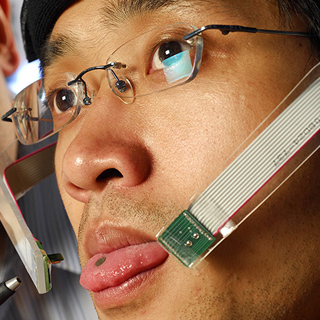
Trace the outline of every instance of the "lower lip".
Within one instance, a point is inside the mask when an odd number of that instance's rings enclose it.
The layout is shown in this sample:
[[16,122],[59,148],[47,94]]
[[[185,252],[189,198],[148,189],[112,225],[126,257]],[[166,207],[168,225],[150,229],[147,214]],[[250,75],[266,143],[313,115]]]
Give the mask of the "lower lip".
[[[164,264],[163,262],[161,265],[138,274],[117,286],[107,288],[102,290],[98,292],[92,292],[93,297],[96,305],[99,309],[104,310],[119,307],[128,304],[136,299],[143,294],[143,291],[147,289],[160,275],[161,270]],[[148,299],[150,299],[150,295],[148,295]]]

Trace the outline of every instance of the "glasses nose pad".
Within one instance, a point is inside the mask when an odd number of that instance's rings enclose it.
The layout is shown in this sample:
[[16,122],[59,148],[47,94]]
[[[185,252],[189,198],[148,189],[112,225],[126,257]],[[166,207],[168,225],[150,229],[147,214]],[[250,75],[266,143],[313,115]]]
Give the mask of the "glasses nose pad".
[[134,92],[133,87],[130,80],[123,76],[115,76],[114,72],[111,72],[114,70],[108,70],[108,79],[109,85],[112,91],[118,96],[120,100],[127,104],[133,103],[135,97],[134,96]]

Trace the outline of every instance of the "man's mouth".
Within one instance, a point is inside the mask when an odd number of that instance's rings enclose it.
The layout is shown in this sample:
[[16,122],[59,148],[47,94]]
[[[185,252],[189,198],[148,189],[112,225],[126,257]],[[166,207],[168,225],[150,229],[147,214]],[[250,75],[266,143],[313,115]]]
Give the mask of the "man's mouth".
[[138,293],[136,289],[151,276],[158,266],[162,265],[169,255],[157,242],[148,242],[136,245],[131,245],[106,253],[97,253],[91,257],[84,267],[80,279],[80,283],[83,287],[92,292],[97,304],[104,307],[114,305],[122,304],[131,294],[136,295]]
[[102,253],[98,253],[89,260],[82,271],[80,282],[83,287],[91,291],[96,292],[112,287],[118,286],[137,275],[148,270],[156,267],[164,262],[168,255],[159,245],[157,242],[149,242],[138,245],[131,245],[111,252],[107,254]]

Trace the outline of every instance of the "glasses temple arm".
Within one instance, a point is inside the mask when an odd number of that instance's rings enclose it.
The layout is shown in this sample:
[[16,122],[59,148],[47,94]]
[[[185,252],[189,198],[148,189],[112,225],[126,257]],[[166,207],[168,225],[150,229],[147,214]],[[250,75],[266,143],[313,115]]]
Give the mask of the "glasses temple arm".
[[184,36],[184,40],[188,40],[204,31],[209,30],[220,30],[224,36],[232,32],[237,32],[258,33],[275,34],[282,35],[303,36],[309,37],[312,36],[310,33],[297,32],[285,31],[272,30],[264,29],[259,29],[251,27],[247,27],[236,25],[208,25],[200,28]]

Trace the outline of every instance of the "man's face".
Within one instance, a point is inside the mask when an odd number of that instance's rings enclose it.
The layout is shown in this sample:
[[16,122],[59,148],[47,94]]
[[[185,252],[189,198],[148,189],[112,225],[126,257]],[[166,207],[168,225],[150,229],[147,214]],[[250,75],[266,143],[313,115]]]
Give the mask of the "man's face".
[[[298,174],[210,255],[198,270],[187,269],[165,253],[155,242],[158,231],[190,204],[190,199],[210,183],[227,157],[286,95],[315,62],[310,59],[311,51],[308,38],[237,33],[224,36],[216,30],[203,33],[204,44],[202,65],[198,76],[188,84],[162,92],[138,98],[131,104],[125,104],[111,91],[104,71],[92,71],[86,78],[90,93],[95,95],[92,105],[83,108],[77,119],[60,132],[56,155],[56,171],[61,194],[68,214],[78,238],[80,260],[84,270],[82,283],[91,290],[100,319],[297,319],[314,305],[309,298],[320,275],[310,271],[317,263],[313,257],[315,250],[308,239],[320,236],[316,223],[315,202],[311,191],[301,198],[301,190],[307,189]],[[77,74],[89,67],[105,64],[107,57],[122,44],[148,28],[179,22],[186,22],[198,27],[209,24],[235,24],[268,29],[280,29],[276,7],[265,1],[168,1],[165,5],[154,8],[128,1],[119,2],[86,0],[77,2],[61,15],[54,28],[50,39],[64,43],[63,54],[55,58],[45,69],[45,82],[47,90],[55,86],[55,74],[65,72]],[[146,75],[151,67],[149,55],[142,51],[140,62],[145,63]],[[294,26],[295,31],[305,31],[301,22]],[[72,38],[72,42],[62,42],[61,34]],[[311,184],[313,175],[307,175],[307,182]],[[137,40],[137,48],[144,45]]]

